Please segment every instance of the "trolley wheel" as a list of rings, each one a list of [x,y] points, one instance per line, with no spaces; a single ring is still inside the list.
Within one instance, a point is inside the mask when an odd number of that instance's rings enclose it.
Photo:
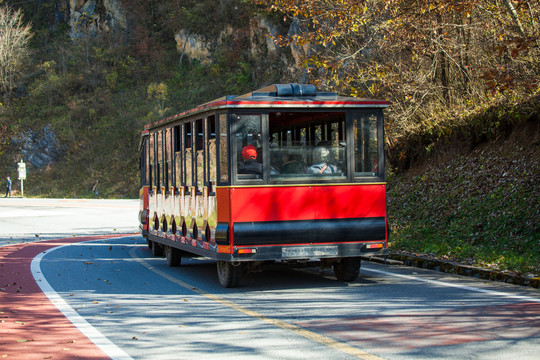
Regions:
[[[147,244],[149,249],[152,249],[153,242],[147,238],[146,241],[147,239]]]
[[[343,258],[338,262],[333,265],[334,273],[338,281],[348,282],[356,280],[359,274],[361,263],[361,259],[357,257],[351,257],[347,258]]]
[[[221,261],[217,261],[217,268],[218,278],[221,286],[226,288],[230,288],[238,286],[241,278],[242,271],[242,267],[239,265],[234,266],[231,262]]]
[[[152,246],[151,248],[153,256],[159,257],[163,256],[164,251],[163,247],[164,246],[159,243],[155,242],[152,242]]]
[[[175,248],[170,246],[165,246],[165,255],[168,266],[173,267],[180,266],[182,257],[182,253],[181,250]]]

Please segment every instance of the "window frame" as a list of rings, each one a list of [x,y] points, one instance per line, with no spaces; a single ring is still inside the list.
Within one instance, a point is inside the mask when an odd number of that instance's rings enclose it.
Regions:
[[[268,148],[269,141],[268,136],[268,114],[263,111],[252,110],[248,109],[244,110],[231,109],[228,113],[229,133],[228,131],[229,146],[229,154],[228,158],[229,164],[229,175],[232,176],[231,183],[240,185],[249,184],[262,185],[268,183],[269,171],[269,166],[264,166],[265,159],[267,159],[269,153]],[[235,137],[235,135],[238,129],[237,126],[238,122],[233,119],[233,115],[248,116],[253,115],[257,115],[260,117],[261,127],[261,135],[263,167],[263,173],[261,178],[245,179],[238,179],[238,162],[241,160],[236,157],[239,151]]]
[[[351,139],[351,143],[349,147],[350,159],[349,169],[351,173],[350,178],[352,182],[381,181],[385,181],[385,168],[384,145],[384,123],[383,110],[379,108],[367,108],[365,109],[353,109],[349,111],[349,135]],[[356,175],[356,162],[355,164],[356,147],[354,129],[354,117],[358,114],[374,114],[376,117],[377,139],[377,153],[378,169],[374,176],[360,175]]]

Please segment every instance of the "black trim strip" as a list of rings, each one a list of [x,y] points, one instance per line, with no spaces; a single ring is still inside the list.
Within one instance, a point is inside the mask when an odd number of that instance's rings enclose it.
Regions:
[[[215,235],[216,243],[219,245],[229,245],[229,237],[228,232],[229,228],[228,223],[220,223],[222,222],[218,223],[215,231]]]
[[[336,219],[312,220],[288,221],[248,222],[237,222],[233,224],[234,234],[234,244],[239,246],[248,245],[267,245],[309,243],[348,242],[369,241],[384,241],[386,237],[386,225],[384,217],[372,217],[370,218]]]

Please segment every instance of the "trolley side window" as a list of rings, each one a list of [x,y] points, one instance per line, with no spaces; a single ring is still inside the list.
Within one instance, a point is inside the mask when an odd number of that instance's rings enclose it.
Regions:
[[[159,187],[163,186],[162,185],[163,153],[163,138],[162,140],[163,135],[162,131],[160,131],[156,133],[156,140],[157,138],[156,145],[157,160],[156,169],[156,185]]]
[[[208,186],[210,187],[209,191],[212,193],[215,192],[215,187],[217,180],[217,156],[216,133],[216,117],[213,115],[208,117],[207,130],[207,159],[208,157],[206,173],[209,174],[209,179]]]
[[[171,146],[172,142],[171,133],[172,129],[169,128],[164,130],[164,153],[165,157],[164,166],[164,184],[168,192],[171,185],[172,179],[171,173],[172,175],[172,168],[171,164],[172,160],[172,155]]]
[[[224,184],[228,183],[229,179],[229,175],[228,174],[229,170],[228,161],[228,141],[227,118],[227,114],[220,114],[219,117],[218,132],[219,130],[219,175],[220,183]]]
[[[193,170],[192,142],[192,123],[187,122],[189,123],[185,123],[184,136],[184,144],[185,148],[184,152],[185,158],[185,166],[184,164],[185,172],[185,181],[187,187],[191,187],[193,184],[192,180]]]
[[[204,145],[205,140],[204,137],[204,123],[202,119],[200,119],[194,122],[195,128],[194,138],[196,150],[195,157],[196,180],[195,178],[194,183],[197,187],[197,191],[201,191],[205,178],[205,173],[204,168],[205,168]]]
[[[237,163],[237,176],[239,180],[256,179],[262,179],[263,168],[262,163],[262,141],[261,118],[260,114],[250,115],[243,115],[231,114],[233,120],[234,118],[234,138]]]
[[[183,176],[182,162],[183,158],[182,153],[182,133],[181,129],[182,129],[181,125],[174,126],[174,145],[175,163],[174,161],[175,167],[175,186],[178,187],[183,186],[183,181],[182,174]]]
[[[140,178],[141,186],[145,186],[149,185],[148,166],[148,162],[149,156],[148,158],[149,149],[148,147],[149,137],[145,137],[143,140],[141,149],[140,166]]]
[[[157,185],[153,181],[154,177],[154,173],[153,172],[155,168],[154,162],[155,160],[155,142],[154,138],[155,138],[154,134],[150,134],[149,137],[149,150],[148,148],[149,154],[149,161],[148,165],[149,179],[149,184],[151,187]]]
[[[354,173],[355,177],[368,176],[377,176],[379,171],[379,160],[378,151],[379,147],[378,138],[378,113],[374,111],[372,112],[362,112],[354,113],[353,118],[354,146]]]

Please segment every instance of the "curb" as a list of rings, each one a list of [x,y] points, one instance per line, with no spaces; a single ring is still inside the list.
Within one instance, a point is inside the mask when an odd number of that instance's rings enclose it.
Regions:
[[[536,288],[540,288],[540,277],[532,278],[520,275],[512,274],[497,270],[482,268],[461,264],[456,262],[439,260],[427,257],[404,254],[400,254],[390,253],[387,258],[381,257],[369,257],[370,261],[378,262],[393,265],[403,265],[433,270],[451,274],[455,274],[493,281],[499,281],[511,284]]]

